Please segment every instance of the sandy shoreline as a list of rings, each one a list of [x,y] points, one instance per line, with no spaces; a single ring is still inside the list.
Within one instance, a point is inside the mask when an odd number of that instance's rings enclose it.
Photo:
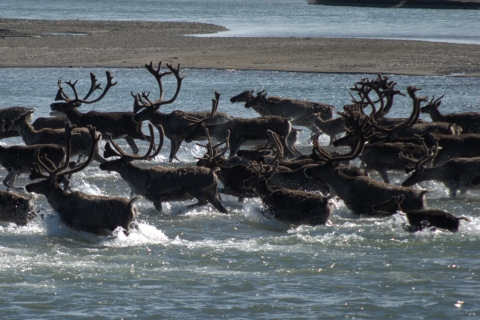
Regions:
[[[189,35],[214,33],[227,30],[222,27],[209,24],[166,22],[99,21],[67,20],[63,21],[0,19],[0,67],[141,67],[149,61],[181,64],[182,68],[239,69],[347,73],[373,73],[423,75],[455,75],[480,76],[480,45],[393,40],[310,38],[269,38],[197,37]]]

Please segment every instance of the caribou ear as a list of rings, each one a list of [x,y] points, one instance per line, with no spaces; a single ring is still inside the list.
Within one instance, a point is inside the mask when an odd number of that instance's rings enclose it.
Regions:
[[[480,176],[479,176],[475,177],[475,178],[471,180],[471,183],[474,185],[479,185],[480,183]]]
[[[112,147],[109,141],[105,145],[105,150],[103,156],[105,158],[107,158],[115,156],[122,156],[116,152]]]
[[[59,89],[57,92],[56,96],[54,100],[57,101],[66,101],[64,97],[62,95],[62,89]]]
[[[29,176],[30,181],[31,180],[35,180],[45,178],[45,177],[34,171],[32,171]]]
[[[406,174],[408,174],[413,171],[415,170],[415,168],[411,168],[406,166],[405,167],[404,169]]]
[[[64,175],[62,174],[58,175],[57,175],[53,178],[55,178],[55,182],[59,184],[60,183],[64,180]]]

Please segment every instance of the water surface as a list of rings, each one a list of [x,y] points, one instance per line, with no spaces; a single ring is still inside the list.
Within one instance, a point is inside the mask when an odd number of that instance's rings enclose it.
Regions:
[[[2,291],[0,303],[5,319],[85,319],[94,317],[102,319],[193,318],[279,319],[346,318],[377,319],[382,318],[429,319],[477,318],[480,305],[478,298],[479,286],[480,194],[476,190],[451,201],[443,184],[425,183],[418,187],[431,190],[427,197],[429,207],[440,208],[470,218],[472,222],[462,224],[458,233],[426,230],[413,234],[404,230],[405,217],[381,218],[360,218],[352,214],[341,201],[336,201],[329,224],[325,226],[291,228],[263,217],[256,209],[262,205],[257,199],[240,203],[231,197],[223,197],[229,215],[219,213],[209,206],[193,210],[184,209],[190,202],[164,204],[164,213],[158,213],[148,201],[139,201],[139,229],[126,238],[121,231],[110,237],[100,237],[66,228],[41,195],[34,200],[46,219],[36,218],[26,228],[4,223],[0,228],[0,280]],[[235,116],[252,117],[257,115],[239,104],[231,104],[227,99],[245,89],[266,90],[272,95],[328,102],[338,108],[350,101],[349,88],[362,77],[377,75],[320,74],[281,72],[202,70],[186,70],[186,77],[177,101],[163,110],[209,110],[215,89],[221,93],[219,109]],[[89,71],[97,74],[100,82],[105,83],[105,69],[57,68],[0,69],[0,107],[19,105],[37,108],[35,117],[46,116],[57,89],[57,80],[79,79],[77,86],[80,93],[89,89]],[[390,76],[404,94],[409,84],[422,88],[419,94],[438,96],[445,93],[442,110],[454,112],[479,110],[479,78]],[[153,78],[145,69],[110,69],[117,83],[100,103],[82,107],[82,111],[130,111],[133,102],[129,92],[150,91],[153,98],[159,93]],[[73,189],[89,193],[130,197],[130,191],[118,174],[100,171],[94,163],[73,178]],[[178,166],[194,165],[193,156],[202,156],[203,148],[187,143],[180,149]],[[391,113],[395,116],[406,116],[411,108],[410,98],[398,97]],[[143,162],[138,165],[168,165],[168,139],[159,157],[148,163]],[[308,133],[303,131],[298,146],[304,152],[310,152]],[[166,97],[173,93],[174,81],[165,78]],[[399,185],[406,177],[403,172],[395,172],[392,181]],[[18,137],[0,141],[5,146],[21,143]],[[147,143],[140,142],[141,153],[146,151]],[[120,140],[118,144],[128,152],[127,144]],[[24,185],[28,181],[23,177],[15,184]],[[321,143],[325,145],[328,138],[322,138]],[[7,173],[2,167],[0,177]]]
[[[0,17],[11,18],[64,20],[68,19],[95,20],[183,21],[211,23],[227,27],[229,31],[216,34],[215,36],[250,36],[261,37],[272,36],[356,38],[397,39],[436,41],[458,43],[471,43],[480,44],[480,23],[479,10],[411,9],[347,7],[337,6],[309,5],[306,0],[246,0],[242,1],[232,0],[105,0],[101,1],[91,0],[81,1],[67,0],[63,1],[51,0],[46,1],[26,0],[19,1],[11,0],[3,0],[0,4]]]

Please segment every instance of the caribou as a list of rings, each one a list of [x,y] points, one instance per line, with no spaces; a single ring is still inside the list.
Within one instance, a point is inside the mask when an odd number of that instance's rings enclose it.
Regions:
[[[396,169],[401,169],[410,164],[408,159],[403,157],[399,157],[400,152],[417,156],[421,155],[423,151],[420,145],[413,143],[391,142],[378,142],[370,143],[380,136],[378,135],[372,138],[364,147],[364,149],[358,158],[362,161],[362,166],[369,170],[377,170],[386,184],[390,182],[388,177],[387,170]],[[386,128],[381,126],[375,125],[375,129],[381,132],[380,140],[389,137],[394,132],[398,132],[406,129],[418,119],[421,102],[427,99],[424,97],[417,97],[416,92],[420,89],[413,87],[408,87],[407,90],[409,95],[413,102],[413,107],[410,117],[403,122],[390,128]]]
[[[57,114],[52,112],[53,117],[40,117],[35,120],[32,124],[36,130],[44,128],[64,128],[64,123],[68,120],[64,114],[62,113]],[[31,107],[27,107],[16,106],[12,107],[0,108],[0,119],[2,119],[7,123],[30,111],[35,111],[38,109]],[[8,137],[13,136],[16,132],[12,131],[7,133]],[[5,134],[3,138],[8,138]]]
[[[30,111],[35,111],[36,109],[37,108],[24,107],[16,106],[14,107],[9,107],[0,109],[0,119],[4,121],[5,123],[9,123],[20,116],[21,115],[26,113]],[[2,138],[18,137],[19,135],[18,131],[10,130],[12,131],[4,132],[1,138],[4,139]]]
[[[291,131],[291,124],[289,120],[279,116],[270,116],[251,118],[234,118],[222,123],[212,124],[206,122],[213,117],[218,107],[220,93],[215,92],[215,97],[212,101],[212,109],[209,117],[200,120],[189,117],[183,117],[191,122],[192,129],[187,136],[186,142],[190,142],[199,137],[205,137],[205,127],[209,130],[211,136],[220,141],[225,140],[228,131],[230,135],[230,152],[229,157],[233,157],[242,144],[247,141],[268,140],[269,138],[267,131],[271,130],[279,135],[283,137],[281,141],[283,146],[288,152],[290,156],[295,156],[297,153],[295,148],[288,142],[287,137]]]
[[[326,103],[312,102],[304,100],[299,100],[276,97],[273,96],[266,98],[267,93],[264,91],[258,92],[256,96],[253,96],[253,90],[247,90],[229,99],[231,103],[240,102],[245,102],[245,108],[252,108],[262,116],[281,116],[291,120],[292,124],[307,127],[314,133],[319,133],[318,129],[312,122],[305,120],[314,113],[319,113],[323,120],[328,120],[332,118],[335,107]]]
[[[163,145],[164,138],[164,134],[162,126],[157,127],[160,134],[160,141],[156,151],[152,154],[154,144],[153,137],[153,126],[149,123],[149,129],[151,138],[149,148],[144,156],[128,155],[110,137],[105,147],[104,157],[109,158],[115,156],[119,158],[105,162],[99,165],[101,170],[118,172],[122,178],[126,181],[134,194],[139,194],[143,196],[154,204],[156,210],[162,211],[162,202],[183,201],[195,198],[199,201],[186,207],[191,208],[205,205],[209,203],[213,205],[219,212],[227,213],[227,209],[223,205],[220,200],[217,189],[218,179],[216,174],[218,168],[211,169],[202,167],[170,168],[159,165],[147,168],[141,168],[130,163],[135,160],[150,160],[156,157],[159,153]]]
[[[70,228],[75,230],[88,232],[103,236],[112,234],[118,227],[122,227],[125,234],[128,235],[132,226],[132,222],[135,220],[138,213],[135,203],[143,197],[137,196],[130,200],[121,197],[101,196],[87,194],[79,191],[69,192],[61,189],[58,184],[64,177],[80,171],[86,168],[93,159],[95,148],[92,147],[91,151],[87,160],[81,164],[72,169],[66,170],[68,166],[71,151],[72,135],[72,128],[67,122],[65,125],[65,133],[67,144],[67,159],[63,165],[56,166],[50,160],[49,155],[42,156],[37,153],[35,160],[34,170],[36,175],[45,179],[41,181],[29,184],[25,187],[27,191],[44,195],[51,206],[60,216],[61,220]],[[96,146],[100,138],[96,133],[95,127],[87,126],[91,137],[91,145]],[[49,174],[42,173],[42,169]]]
[[[64,127],[64,123],[68,120],[64,114],[63,116],[47,117],[40,117],[36,119],[31,124],[35,130],[39,130],[45,128],[60,129]],[[37,110],[36,108],[24,107],[9,107],[0,109],[0,119],[1,119],[8,123],[29,112],[33,112]],[[7,132],[5,132],[1,139],[5,138],[16,137],[20,136],[20,133],[16,130],[10,130]],[[31,116],[29,120],[31,122]]]
[[[62,146],[54,144],[39,144],[30,146],[16,145],[8,147],[0,145],[0,163],[9,173],[3,181],[3,185],[7,187],[8,192],[11,188],[16,189],[13,185],[17,176],[21,174],[31,174],[34,164],[35,156],[37,153],[41,155],[49,154],[52,162],[57,165],[64,161],[65,155],[65,150]],[[0,131],[0,137],[7,131],[4,127],[4,120],[2,120]]]
[[[349,153],[339,156],[333,156],[317,145],[317,150],[325,159],[324,163],[305,169],[304,172],[307,177],[321,177],[325,180],[333,192],[341,198],[349,209],[355,214],[372,214],[372,206],[386,200],[390,199],[392,196],[401,194],[405,195],[405,201],[404,206],[406,210],[422,209],[425,204],[425,195],[427,191],[419,190],[412,188],[396,186],[385,183],[363,176],[350,176],[335,167],[335,163],[344,160],[352,160],[362,153],[366,141],[377,134],[374,129],[375,127],[375,122],[372,116],[364,117],[357,113],[348,114],[339,112],[339,114],[345,118],[354,131],[357,137],[357,144]]]
[[[305,119],[318,127],[321,131],[323,133],[329,136],[330,140],[329,141],[329,145],[331,145],[335,139],[335,137],[345,132],[345,119],[341,117],[336,118],[327,120],[323,120],[319,113],[315,113]]]
[[[409,127],[394,133],[390,136],[388,141],[385,141],[385,137],[376,139],[376,142],[384,141],[385,142],[407,142],[412,140],[415,135],[423,135],[431,132],[446,135],[460,135],[462,132],[462,128],[455,124],[444,122],[429,122],[423,123],[416,123]],[[355,144],[354,134],[346,134],[345,136],[333,141],[332,145],[336,147],[343,146],[348,146],[350,147]],[[388,132],[388,127],[392,128],[391,124],[385,125],[381,118],[380,121],[380,126],[383,128],[384,132]],[[403,121],[396,121],[393,126],[398,125],[405,121],[407,119],[403,119]]]
[[[273,189],[269,186],[268,181],[272,176],[278,167],[278,160],[271,166],[265,167],[262,165],[252,164],[252,167],[256,174],[243,182],[246,188],[252,188],[261,199],[266,209],[265,214],[274,218],[274,219],[286,224],[296,226],[304,224],[313,226],[327,223],[331,212],[330,203],[330,198],[319,194],[281,188]]]
[[[394,97],[398,95],[406,96],[401,92],[395,89],[396,82],[388,81],[388,77],[382,77],[380,74],[377,79],[371,80],[366,78],[356,83],[350,90],[357,92],[361,99],[357,100],[352,96],[353,104],[344,105],[344,111],[358,113],[365,118],[364,110],[367,106],[371,108],[370,116],[376,123],[376,130],[381,133],[371,138],[370,143],[384,141],[391,142],[396,138],[399,133],[408,129],[418,123],[423,123],[419,118],[420,112],[420,103],[428,99],[425,97],[416,97],[415,92],[421,89],[410,86],[406,90],[413,102],[413,108],[409,118],[387,118],[385,117],[391,109],[393,105]],[[351,146],[356,143],[354,134],[347,127],[347,134],[343,137],[332,142],[335,147],[342,146]],[[369,95],[371,91],[375,92],[378,98],[375,102]]]
[[[66,148],[65,132],[65,128],[59,129],[45,128],[37,130],[30,124],[30,121],[33,111],[28,111],[28,112],[20,116],[16,119],[13,122],[10,130],[17,130],[20,134],[23,140],[26,145],[49,144],[59,145]],[[92,148],[94,148],[94,158],[97,162],[102,163],[105,161],[99,153],[98,145],[92,146],[92,142],[88,128],[73,128],[71,155],[73,156],[78,155],[80,161],[83,156],[87,157],[89,154]],[[65,121],[62,125],[65,127]],[[101,135],[98,131],[96,134]]]
[[[480,113],[476,112],[457,113],[445,114],[445,115],[439,112],[438,108],[441,104],[441,99],[445,96],[443,95],[436,99],[434,95],[429,103],[421,108],[421,112],[429,114],[433,122],[442,122],[455,123],[463,129],[463,133],[473,133],[480,134]]]
[[[252,171],[248,166],[251,161],[247,159],[237,156],[227,159],[223,156],[229,148],[229,132],[227,132],[227,138],[213,147],[211,139],[207,128],[205,131],[205,135],[207,136],[208,142],[206,145],[196,144],[207,149],[207,151],[202,158],[197,158],[196,156],[197,161],[196,165],[201,167],[212,168],[218,168],[217,176],[224,187],[219,189],[220,194],[223,194],[237,197],[239,202],[243,202],[245,198],[253,198],[256,196],[252,190],[247,188],[243,185],[243,180],[252,176]],[[220,151],[218,148],[225,143],[225,147]]]
[[[415,157],[419,157],[423,154],[423,150],[420,145],[413,143],[391,142],[379,142],[371,144],[366,144],[362,153],[358,157],[361,161],[361,167],[367,170],[377,171],[382,179],[386,183],[391,183],[388,174],[388,170],[401,170],[411,164],[411,160],[398,155],[401,153],[408,154]]]
[[[422,210],[414,210],[406,211],[405,214],[410,224],[409,231],[419,231],[425,228],[441,228],[453,232],[457,232],[459,228],[460,220],[471,222],[467,217],[457,217],[450,213],[439,209],[424,209]],[[402,203],[405,199],[405,195],[397,195],[386,201],[373,206],[373,211],[377,214],[387,215],[396,213],[400,211],[404,211],[402,208]]]
[[[171,163],[174,159],[179,160],[176,155],[182,143],[185,139],[191,127],[188,125],[191,123],[183,118],[188,117],[198,119],[208,118],[209,112],[187,112],[176,110],[170,113],[159,112],[159,108],[163,105],[174,103],[180,91],[182,81],[185,75],[180,76],[180,65],[175,69],[170,64],[166,64],[170,72],[161,72],[161,61],[156,69],[152,66],[152,62],[145,64],[145,68],[154,76],[158,83],[160,92],[159,97],[156,101],[150,101],[146,93],[134,95],[134,110],[135,114],[132,118],[134,122],[149,121],[157,128],[160,124],[164,128],[165,136],[171,141],[171,145],[169,159]],[[177,80],[177,88],[172,98],[168,100],[163,100],[164,94],[163,85],[161,81],[162,77],[169,74],[173,74]],[[231,119],[226,113],[218,112],[206,123],[221,123]]]
[[[438,150],[432,164],[436,166],[444,163],[451,159],[458,158],[471,158],[480,157],[480,134],[445,135],[432,132],[431,133],[427,133],[420,136],[424,139],[427,146],[432,147],[438,142]]]
[[[200,165],[212,168],[217,167],[221,169],[218,175],[224,186],[220,193],[227,194],[239,197],[239,201],[243,201],[244,198],[249,198],[254,196],[251,189],[245,188],[243,181],[247,178],[252,177],[251,161],[265,163],[266,158],[259,161],[244,159],[243,163],[240,163],[240,157],[233,166],[229,161],[235,159],[235,157],[224,160],[222,156],[229,149],[228,145],[229,137],[227,136],[226,140],[220,144],[212,147],[210,136],[206,128],[206,134],[208,138],[209,142],[206,147],[208,152],[203,158],[198,158],[197,165]],[[306,166],[292,170],[288,168],[279,166],[268,181],[270,188],[284,188],[303,191],[318,192],[325,194],[329,193],[328,187],[323,179],[307,179],[303,173]],[[268,159],[268,163],[273,163],[278,160],[283,154],[283,148],[277,135],[273,131],[269,130],[267,132],[270,138],[268,145],[271,141],[276,147],[275,155]],[[220,152],[213,151],[225,142],[226,144],[225,148]]]
[[[423,155],[418,159],[402,153],[402,157],[407,159],[416,165],[412,167],[405,166],[406,173],[412,173],[401,185],[409,187],[422,182],[431,180],[443,183],[449,191],[451,197],[455,197],[458,190],[463,194],[468,190],[473,189],[479,189],[480,186],[476,179],[480,176],[480,158],[453,158],[440,165],[432,167],[426,167],[425,165],[434,159],[438,152],[439,144],[438,138],[433,138],[435,142],[433,147],[429,149],[422,138],[418,136],[418,139],[421,140],[423,147]]]
[[[111,133],[114,139],[124,138],[132,149],[135,155],[139,150],[134,139],[149,141],[151,138],[143,134],[141,130],[142,126],[142,122],[134,122],[132,119],[134,112],[104,112],[90,111],[86,113],[81,113],[77,108],[84,104],[92,104],[99,101],[104,97],[111,87],[115,86],[117,82],[112,82],[113,77],[109,71],[106,72],[107,80],[107,84],[101,95],[95,99],[91,100],[87,100],[94,91],[101,88],[101,84],[97,84],[97,77],[92,73],[90,73],[91,85],[89,90],[83,99],[79,98],[76,88],[76,82],[66,81],[67,85],[72,89],[75,97],[72,99],[65,93],[60,80],[58,82],[59,89],[56,96],[55,101],[62,100],[64,102],[57,102],[50,105],[51,110],[61,112],[65,114],[69,121],[79,127],[85,127],[89,125],[96,127],[99,132],[101,132],[104,138]]]
[[[31,220],[36,217],[36,212],[34,209],[33,197],[28,198],[22,195],[16,193],[10,192],[0,191],[0,221],[14,223],[18,226],[25,226]]]

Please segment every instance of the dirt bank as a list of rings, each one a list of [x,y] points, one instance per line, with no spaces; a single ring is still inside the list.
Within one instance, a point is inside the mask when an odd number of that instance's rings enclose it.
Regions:
[[[129,67],[141,67],[148,61],[162,61],[175,64],[181,63],[182,67],[201,68],[245,69],[348,73],[382,73],[424,75],[444,75],[459,74],[480,76],[480,45],[392,40],[308,38],[270,38],[196,37],[192,34],[207,34],[225,31],[223,27],[213,25],[196,23],[154,22],[83,21],[75,20],[59,21],[0,19],[0,67],[90,67],[94,66]]]

